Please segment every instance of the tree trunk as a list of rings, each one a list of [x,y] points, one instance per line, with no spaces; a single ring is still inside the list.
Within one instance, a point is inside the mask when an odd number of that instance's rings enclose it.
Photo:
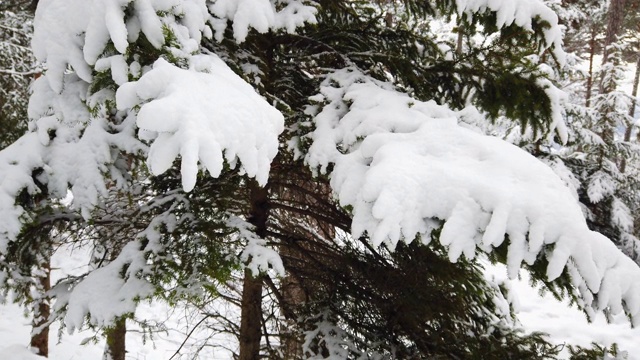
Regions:
[[[629,117],[632,122],[627,128],[625,132],[624,141],[626,142],[630,141],[631,137],[631,133],[633,128],[633,120],[635,116],[635,111],[637,103],[636,98],[638,93],[638,89],[640,80],[640,53],[637,59],[636,68],[632,90],[632,103],[629,110]]]
[[[635,110],[637,103],[636,99],[638,91],[638,87],[640,79],[640,54],[637,60],[633,86],[632,93],[632,100],[629,111],[629,117],[631,121],[627,126],[625,130],[624,141],[628,143],[631,139],[631,136],[634,125]],[[619,169],[621,173],[625,173],[626,169],[626,158],[622,158]]]
[[[274,210],[271,216],[280,228],[288,229],[279,249],[280,255],[286,268],[292,267],[293,273],[289,272],[281,281],[277,297],[283,318],[280,330],[280,349],[283,359],[292,360],[304,358],[303,353],[303,330],[300,326],[298,317],[313,291],[313,285],[307,283],[303,287],[304,276],[295,276],[294,272],[310,260],[301,254],[306,252],[319,253],[327,250],[314,244],[321,237],[330,241],[336,238],[336,226],[328,221],[321,215],[328,211],[326,203],[318,199],[332,199],[332,191],[328,184],[320,180],[314,178],[308,170],[298,171],[286,168],[284,171],[271,177],[271,197]],[[317,210],[318,217],[305,211],[299,204],[304,204]],[[315,239],[308,242],[299,242],[294,238]],[[308,229],[302,228],[297,225],[301,221],[308,225]],[[284,209],[282,205],[291,207]],[[328,218],[332,216],[327,214]]]
[[[126,350],[126,319],[125,316],[115,319],[112,326],[104,329],[104,334],[106,338],[106,343],[103,356],[103,360],[125,360]],[[118,257],[125,245],[125,242],[121,241],[116,241],[112,244],[110,244],[111,248],[104,250],[108,252],[107,257],[111,263]]]
[[[111,328],[105,330],[106,340],[106,344],[105,351],[103,356],[103,360],[125,360],[126,350],[126,318],[122,318],[117,320]]]
[[[624,14],[625,0],[611,0],[611,1],[607,16],[607,30],[603,52],[603,56],[602,65],[606,64],[609,60],[609,46],[617,41],[617,36],[621,33]]]
[[[50,261],[46,261],[42,264],[41,269],[44,273],[38,277],[38,293],[43,295],[42,297],[36,300],[33,305],[33,314],[31,338],[30,343],[30,347],[34,350],[36,354],[44,357],[48,357],[49,324],[50,310],[49,297],[44,294],[51,289],[50,268]]]
[[[287,275],[282,282],[282,292],[284,304],[281,304],[285,314],[285,322],[286,329],[282,329],[283,336],[282,343],[282,348],[284,359],[301,359],[303,356],[302,349],[303,341],[298,331],[296,319],[289,315],[296,314],[292,310],[305,303],[306,296],[298,280],[293,275]]]
[[[624,15],[623,11],[625,4],[625,0],[611,0],[607,16],[607,31],[603,51],[602,68],[605,69],[605,65],[609,63],[610,45],[615,43],[622,29],[622,23]],[[615,140],[614,134],[616,125],[613,120],[608,117],[607,114],[610,110],[605,110],[601,115],[604,119],[607,126],[604,127],[600,135],[605,144],[613,144]],[[610,93],[615,90],[615,82],[612,84],[605,84],[605,76],[601,76],[599,84],[599,92],[601,95]],[[602,166],[603,160],[605,156],[605,149],[601,147],[600,154],[600,165]]]
[[[260,276],[254,277],[249,269],[245,269],[241,309],[241,320],[240,335],[239,339],[240,343],[239,360],[255,360],[259,359],[260,345],[262,334],[261,328],[262,320],[262,310],[261,306],[262,296],[262,288],[263,282]]]
[[[611,0],[611,1],[607,16],[607,30],[605,40],[603,47],[603,53],[602,66],[606,65],[610,61],[609,57],[610,53],[610,45],[614,44],[617,40],[618,36],[621,32],[622,28],[622,23],[624,15],[623,13],[625,2],[625,0]],[[613,89],[606,88],[604,81],[604,77],[601,77],[599,85],[599,90],[600,94],[610,93]]]
[[[589,53],[589,66],[587,82],[586,91],[586,98],[585,105],[587,108],[590,107],[592,94],[593,84],[593,69],[594,59],[596,51],[596,41],[597,31],[595,27],[592,27],[591,33]]]
[[[262,294],[263,280],[261,276],[257,274],[253,275],[249,269],[245,269],[243,289],[241,305],[241,322],[239,340],[240,344],[239,355],[239,360],[255,360],[259,359],[260,347],[260,343],[262,335]],[[250,191],[251,209],[248,221],[255,226],[255,232],[258,237],[265,238],[267,233],[267,223],[270,207],[268,195],[268,190],[259,186],[254,180],[250,185]]]

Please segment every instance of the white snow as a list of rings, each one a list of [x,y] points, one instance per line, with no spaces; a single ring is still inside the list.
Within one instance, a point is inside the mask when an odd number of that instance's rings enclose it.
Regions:
[[[237,42],[243,42],[248,35],[250,29],[254,29],[260,33],[265,33],[272,29],[284,28],[290,33],[294,32],[297,27],[301,26],[305,23],[316,23],[315,15],[316,11],[315,6],[305,4],[304,1],[296,0],[276,1],[281,4],[286,4],[279,12],[276,8],[276,2],[268,0],[216,0],[209,8],[214,15],[219,19],[214,20],[215,35],[217,40],[221,41],[228,20],[233,21],[232,25],[234,36]]]
[[[0,348],[0,358],[6,359],[17,360],[41,360],[46,358],[39,356],[34,354],[26,347],[16,344],[4,348]]]
[[[65,86],[63,79],[68,65],[72,68],[82,80],[88,82],[92,80],[91,68],[104,55],[107,44],[111,41],[118,53],[124,55],[128,48],[129,42],[138,38],[141,32],[154,47],[159,48],[165,45],[165,29],[171,30],[182,48],[192,52],[199,44],[203,35],[211,37],[212,31],[207,24],[212,19],[207,10],[206,0],[44,0],[39,3],[36,13],[33,43],[34,53],[38,61],[46,63],[46,77],[55,92],[60,93]],[[131,2],[133,6],[126,22],[124,11]],[[122,63],[120,60],[116,65],[120,66],[118,78],[120,79]]]
[[[42,164],[42,156],[38,150],[41,146],[37,134],[33,133],[23,137],[13,144],[3,150],[0,154],[0,253],[5,253],[10,239],[14,239],[20,232],[23,224],[19,221],[24,216],[24,209],[20,206],[15,205],[15,199],[22,189],[26,189],[31,193],[35,193],[39,191],[31,175],[32,171]]]
[[[588,347],[594,341],[607,346],[616,343],[622,351],[628,351],[628,360],[640,360],[640,329],[631,329],[626,319],[617,317],[612,323],[607,323],[603,315],[597,316],[592,323],[588,322],[582,312],[564,302],[557,301],[548,293],[541,295],[539,287],[531,287],[527,272],[521,271],[517,280],[507,280],[506,268],[500,266],[488,266],[487,275],[508,282],[516,307],[518,319],[526,332],[542,331],[548,333],[552,342],[561,345],[579,345]],[[137,312],[141,318],[163,322],[173,330],[156,333],[154,341],[143,342],[140,332],[131,332],[127,334],[128,359],[135,360],[168,359],[177,349],[195,322],[184,309],[177,309],[162,303],[150,303],[142,302]],[[23,356],[25,360],[41,360],[41,358],[28,353],[27,347],[30,332],[29,319],[24,317],[23,312],[16,304],[0,305],[0,359],[21,359],[17,356]],[[104,345],[104,340],[94,343],[81,344],[83,340],[95,334],[89,330],[78,331],[72,335],[64,333],[58,342],[58,325],[54,324],[50,336],[50,360],[100,359]],[[187,353],[194,350],[189,344],[202,344],[208,333],[204,328],[195,331],[183,352]],[[212,359],[228,359],[228,354],[205,347],[205,351],[200,358]],[[56,268],[70,268],[74,266],[74,259],[70,262],[68,258],[56,260]],[[217,337],[209,342],[229,347],[228,339]],[[561,355],[561,359],[567,359],[569,354],[566,348]],[[337,341],[336,346],[345,345],[338,336],[333,338]],[[324,326],[327,331],[332,330]]]
[[[19,231],[26,212],[14,200],[23,188],[33,195],[38,192],[37,181],[46,183],[52,197],[65,198],[70,187],[74,205],[87,219],[107,192],[105,176],[118,182],[124,176],[114,164],[121,152],[146,154],[152,174],[162,174],[180,155],[183,187],[187,192],[194,188],[201,163],[212,176],[219,176],[225,161],[266,184],[271,162],[278,151],[278,135],[284,130],[283,117],[214,54],[199,54],[200,40],[214,36],[219,40],[230,20],[236,42],[244,41],[252,29],[261,33],[278,28],[291,32],[305,23],[315,23],[316,8],[312,2],[295,0],[218,0],[213,3],[203,0],[40,0],[33,42],[35,56],[47,66],[46,74],[36,82],[30,108],[31,132],[0,153],[0,254]],[[455,261],[461,256],[474,257],[478,250],[490,251],[509,238],[507,274],[516,279],[521,262],[533,263],[541,254],[549,256],[548,278],[553,279],[568,270],[591,315],[591,309],[630,313],[634,324],[640,324],[640,270],[631,260],[623,256],[608,239],[587,229],[574,189],[565,187],[571,178],[560,179],[548,167],[521,150],[498,139],[481,135],[457,124],[460,118],[473,112],[473,108],[457,112],[431,102],[420,102],[352,69],[330,74],[315,100],[320,104],[313,112],[316,130],[308,136],[313,141],[305,161],[313,168],[325,172],[332,167],[331,184],[341,204],[353,208],[353,236],[367,233],[376,245],[384,243],[393,248],[399,240],[412,241],[417,235],[427,242],[431,231],[444,221],[440,241],[448,247],[450,260]],[[137,299],[153,292],[151,286],[137,276],[147,266],[136,242],[131,242],[114,262],[89,274],[70,294],[59,285],[57,308],[69,305],[66,322],[70,330],[81,329],[88,315],[91,324],[104,325],[114,317],[135,310]],[[539,0],[456,0],[458,12],[496,11],[499,26],[513,23],[530,31],[536,16],[551,26],[544,30],[544,42],[562,63],[564,56],[557,16]],[[28,341],[26,322],[15,318],[16,306],[0,307],[13,315],[0,316],[0,329],[8,339],[0,357],[35,359],[20,346]],[[253,272],[271,268],[283,274],[281,258],[264,241],[245,236],[248,244],[241,256]],[[127,53],[130,43],[144,36],[151,45],[185,62],[179,66],[160,59],[151,67],[143,67]],[[634,351],[632,330],[607,326],[609,333],[588,335],[607,344],[616,341]],[[560,110],[564,99],[554,86],[546,88],[553,102],[553,127],[566,142],[567,134]],[[89,95],[88,86],[95,72],[110,71],[118,92],[105,89]],[[615,190],[604,177],[589,186],[589,196],[596,201]],[[98,357],[75,353],[96,347],[80,347],[55,353],[65,345],[55,346],[51,358]],[[615,221],[620,228],[629,228],[628,207],[617,206]],[[553,336],[577,331],[574,319],[559,329],[548,327]],[[105,104],[116,99],[119,112],[109,113]],[[116,126],[106,122],[112,115],[123,121]],[[166,31],[174,35],[177,43],[167,44]],[[117,275],[127,266],[127,280]],[[41,168],[44,172],[34,179],[32,171]],[[130,17],[125,20],[124,9],[130,7]],[[180,341],[171,338],[166,340],[173,345]],[[110,41],[115,49],[106,50]]]
[[[125,110],[141,105],[137,115],[137,125],[148,141],[153,139],[148,158],[150,170],[155,175],[159,175],[171,167],[176,157],[180,154],[183,186],[186,191],[192,190],[195,185],[198,171],[197,161],[201,161],[212,176],[218,177],[223,167],[223,155],[231,165],[239,160],[243,169],[248,175],[257,179],[260,184],[266,184],[270,165],[278,150],[278,136],[284,129],[283,115],[260,97],[253,88],[238,76],[216,55],[198,55],[192,57],[190,70],[181,69],[161,59],[156,61],[152,70],[143,75],[139,81],[127,83],[120,87],[116,95],[118,109]]]
[[[279,255],[278,252],[268,246],[267,241],[257,236],[253,230],[253,226],[237,217],[232,217],[227,221],[229,227],[237,229],[238,233],[237,236],[247,244],[240,255],[240,261],[246,265],[244,266],[253,272],[254,276],[258,276],[262,272],[267,272],[272,267],[277,276],[285,277],[286,272],[282,260]]]
[[[541,0],[455,0],[459,13],[473,13],[488,10],[496,13],[496,24],[499,28],[513,24],[515,24],[526,30],[532,30],[533,20],[537,18],[548,23],[548,28],[543,30],[544,41],[547,47],[551,48],[558,61],[562,64],[565,62],[566,56],[562,47],[562,30],[558,23],[558,17],[554,11],[550,8]]]
[[[139,278],[139,274],[145,267],[144,256],[140,255],[140,244],[134,241],[127,244],[116,260],[91,272],[79,283],[73,287],[70,294],[68,285],[64,283],[58,284],[51,289],[56,299],[54,309],[61,309],[63,305],[68,305],[68,310],[65,316],[65,324],[70,332],[80,329],[85,322],[85,316],[89,316],[89,323],[93,325],[104,326],[112,323],[115,318],[124,314],[135,312],[138,299],[143,299],[152,294],[155,289],[150,283]],[[125,280],[119,275],[126,266]]]
[[[575,195],[550,168],[524,151],[498,138],[482,135],[457,124],[457,113],[431,102],[420,102],[394,90],[352,69],[344,69],[329,75],[315,100],[325,105],[315,117],[316,129],[308,136],[313,140],[306,159],[310,166],[324,171],[332,163],[331,184],[342,206],[351,206],[353,215],[352,232],[355,238],[367,232],[374,245],[384,243],[393,249],[399,240],[411,241],[417,236],[427,242],[434,227],[432,218],[444,221],[439,241],[448,247],[450,260],[455,261],[462,255],[473,259],[477,250],[490,251],[509,237],[507,264],[510,276],[515,277],[523,261],[531,265],[541,254],[548,257],[547,277],[555,280],[565,269],[569,271],[586,304],[597,310],[610,309],[615,315],[624,309],[631,315],[634,324],[640,324],[640,269],[604,236],[589,230]],[[592,294],[598,294],[598,300],[594,303]]]
[[[624,315],[613,317],[609,323],[603,314],[597,314],[590,323],[584,314],[566,301],[558,301],[548,292],[543,292],[540,286],[532,286],[529,274],[525,271],[520,271],[517,280],[508,280],[505,266],[487,265],[487,275],[498,279],[502,279],[509,284],[510,291],[514,298],[511,302],[515,307],[517,318],[527,333],[537,331],[549,334],[551,342],[565,347],[561,353],[561,358],[569,358],[568,345],[577,345],[590,348],[593,341],[604,346],[610,346],[616,342],[620,350],[628,352],[628,360],[640,360],[640,344],[637,340],[640,336],[640,329],[631,327]]]

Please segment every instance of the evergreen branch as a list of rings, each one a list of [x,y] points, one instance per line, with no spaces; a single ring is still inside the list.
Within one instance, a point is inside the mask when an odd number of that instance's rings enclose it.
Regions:
[[[4,69],[0,69],[0,75],[1,73],[13,75],[26,76],[33,75],[41,73],[41,71],[39,70],[34,70],[22,72],[13,70]]]

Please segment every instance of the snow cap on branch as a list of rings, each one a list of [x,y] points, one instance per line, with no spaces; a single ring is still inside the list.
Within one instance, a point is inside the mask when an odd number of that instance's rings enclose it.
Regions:
[[[614,312],[625,310],[632,315],[635,324],[640,323],[640,269],[617,249],[610,240],[588,228],[579,204],[571,191],[550,168],[526,152],[498,138],[482,135],[457,124],[457,118],[462,115],[436,103],[415,100],[355,70],[346,69],[330,74],[321,87],[321,94],[313,98],[324,105],[315,117],[315,130],[308,136],[313,140],[306,159],[310,166],[325,171],[332,164],[331,185],[343,206],[351,206],[353,215],[352,231],[354,238],[366,233],[375,245],[383,243],[393,249],[400,240],[409,242],[419,237],[428,243],[432,231],[444,223],[438,240],[448,247],[450,261],[455,261],[462,255],[473,259],[477,250],[490,251],[508,239],[507,266],[511,277],[515,277],[522,263],[533,264],[542,256],[548,257],[547,278],[554,281],[567,267],[586,304],[600,310],[607,308]],[[598,301],[594,303],[592,294],[598,294]]]
[[[36,133],[30,133],[20,138],[20,139],[0,152],[0,254],[6,253],[9,242],[17,237],[22,228],[22,224],[21,219],[26,215],[23,207],[14,204],[20,192],[24,190],[31,194],[39,192],[39,190],[32,175],[33,171],[42,166],[43,160],[43,155],[42,146]]]
[[[207,24],[211,19],[206,4],[206,0],[41,0],[36,11],[34,35],[32,44],[36,58],[47,65],[46,75],[53,90],[57,92],[63,91],[63,75],[70,65],[81,79],[87,82],[92,82],[92,67],[104,53],[110,41],[118,53],[125,54],[130,43],[136,41],[142,33],[152,46],[158,49],[165,45],[165,33],[170,30],[177,38],[183,48],[195,49],[203,36],[212,37],[212,31]],[[125,8],[129,12],[125,19]]]
[[[301,26],[305,23],[316,23],[315,15],[317,10],[313,1],[289,0],[219,0],[210,5],[210,10],[217,18],[214,23],[216,40],[221,41],[228,21],[232,21],[233,34],[236,41],[240,43],[245,40],[251,27],[260,33],[265,33],[272,29],[283,29],[292,34],[297,27]],[[276,9],[276,4],[285,6],[280,10]]]
[[[125,84],[118,89],[116,97],[118,109],[125,110],[141,105],[136,118],[143,137],[153,141],[148,156],[150,171],[157,176],[170,168],[178,154],[182,159],[182,180],[184,189],[189,192],[195,185],[198,169],[197,162],[201,161],[212,176],[217,177],[223,169],[223,155],[232,166],[240,159],[242,168],[248,175],[257,179],[260,184],[266,184],[271,163],[278,150],[278,136],[284,129],[284,119],[281,113],[269,104],[248,84],[237,75],[216,54],[192,56],[189,70],[179,68],[162,59],[156,61],[153,68],[137,81]]]
[[[474,13],[488,10],[496,13],[496,26],[500,28],[514,24],[532,32],[534,20],[546,22],[548,24],[548,28],[543,29],[543,41],[547,48],[552,48],[553,53],[561,64],[565,64],[566,56],[562,48],[562,31],[558,23],[558,15],[541,0],[455,0],[456,5],[459,13]]]

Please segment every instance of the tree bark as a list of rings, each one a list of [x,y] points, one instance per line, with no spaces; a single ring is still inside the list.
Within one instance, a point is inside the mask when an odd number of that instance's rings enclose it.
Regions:
[[[45,273],[38,277],[39,287],[38,291],[42,296],[41,298],[36,300],[33,309],[34,311],[32,323],[32,330],[31,334],[30,347],[34,350],[36,354],[44,357],[48,357],[49,324],[50,310],[49,298],[44,294],[51,289],[50,268],[50,261],[46,261],[41,267],[41,270]]]
[[[637,103],[636,98],[638,93],[638,89],[640,80],[640,53],[637,59],[635,75],[634,76],[634,81],[632,89],[632,103],[629,110],[629,116],[632,121],[635,116],[635,110]],[[631,133],[633,128],[633,124],[629,124],[625,132],[624,141],[628,142],[631,138]]]
[[[111,327],[104,329],[104,334],[106,338],[106,343],[103,356],[103,360],[125,360],[126,352],[126,319],[124,316],[114,320],[113,324]],[[113,247],[105,251],[111,252],[108,255],[109,261],[112,262],[118,257],[125,245],[125,242],[120,241],[116,241],[112,244],[109,244]]]
[[[586,98],[585,105],[587,108],[590,107],[592,94],[593,84],[593,69],[594,59],[596,51],[596,41],[597,31],[595,27],[592,27],[591,33],[589,53],[589,66],[587,82],[586,91]]]
[[[239,338],[240,347],[239,352],[239,360],[255,360],[259,359],[260,353],[260,343],[262,335],[262,294],[263,280],[260,275],[254,276],[249,269],[245,269],[241,307],[241,322]],[[251,209],[248,221],[255,226],[255,232],[258,237],[265,238],[267,233],[267,222],[269,215],[270,208],[268,190],[259,186],[254,180],[250,185],[250,193]]]
[[[282,292],[284,305],[283,303],[281,307],[285,308],[285,322],[286,329],[282,329],[283,336],[282,343],[282,349],[284,358],[289,359],[300,359],[303,357],[302,348],[303,341],[297,330],[296,319],[286,315],[294,314],[293,309],[304,303],[306,297],[304,291],[296,278],[291,275],[287,275],[282,282]]]
[[[125,360],[126,350],[126,318],[122,318],[117,320],[111,328],[105,330],[106,340],[106,344],[105,351],[103,356],[103,360]]]
[[[261,326],[262,322],[262,310],[261,306],[262,298],[262,289],[263,281],[260,276],[254,277],[249,269],[245,269],[241,309],[240,345],[239,360],[255,360],[259,359],[260,345],[262,334]]]

